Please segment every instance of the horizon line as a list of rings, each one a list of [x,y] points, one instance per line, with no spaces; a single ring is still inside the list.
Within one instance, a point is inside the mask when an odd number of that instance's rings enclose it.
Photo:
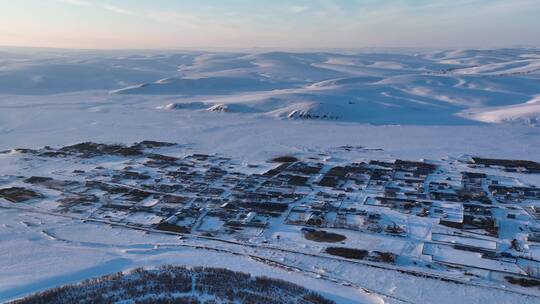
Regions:
[[[399,50],[422,51],[468,50],[489,50],[512,49],[540,49],[540,45],[522,45],[504,46],[476,47],[472,46],[468,47],[426,47],[404,46],[375,46],[353,47],[276,47],[266,46],[244,47],[223,47],[203,46],[159,48],[129,47],[131,48],[98,48],[76,47],[35,46],[29,45],[4,45],[0,44],[0,49],[33,49],[65,51],[108,51],[112,52],[119,51],[161,51],[165,52],[184,51],[262,51],[281,51],[285,52],[292,51],[318,52],[333,51],[351,51],[374,50]]]

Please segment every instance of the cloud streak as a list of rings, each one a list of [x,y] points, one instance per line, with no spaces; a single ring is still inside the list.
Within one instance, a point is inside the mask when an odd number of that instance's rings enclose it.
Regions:
[[[105,10],[116,13],[126,15],[133,15],[136,14],[132,11],[131,10],[116,6],[108,4],[104,4],[100,5],[100,7]]]
[[[61,2],[65,4],[83,7],[92,7],[123,15],[135,15],[136,13],[131,10],[130,9],[114,5],[107,3],[94,2],[90,2],[85,0],[58,0]]]
[[[306,11],[310,9],[309,8],[308,6],[302,6],[295,5],[287,7],[288,10],[293,13],[301,13]]]
[[[60,2],[71,5],[82,6],[92,6],[92,4],[90,2],[82,0],[59,0]]]

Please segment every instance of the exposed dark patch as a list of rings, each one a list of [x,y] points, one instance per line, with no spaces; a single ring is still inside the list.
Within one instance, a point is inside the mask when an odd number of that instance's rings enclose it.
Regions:
[[[524,169],[524,172],[529,173],[540,173],[540,163],[534,162],[535,161],[520,160],[496,159],[473,157],[473,163],[476,164],[485,166],[489,167],[490,166],[497,166],[504,167],[508,171],[514,171],[520,168]]]
[[[326,252],[332,255],[339,256],[346,258],[355,259],[361,260],[365,258],[369,255],[369,251],[360,249],[356,249],[341,247],[328,247],[327,249],[326,247]]]
[[[322,230],[318,230],[307,228],[301,229],[304,233],[304,237],[309,240],[317,242],[327,242],[334,243],[343,241],[347,238],[343,235],[329,232]]]
[[[158,224],[157,224],[156,228],[157,230],[173,232],[178,233],[190,233],[190,229],[186,227],[180,226],[174,224],[166,223],[168,222],[163,222]]]
[[[335,177],[330,176],[326,176],[320,180],[319,185],[324,187],[328,187],[332,188],[337,186],[339,182],[339,180]]]
[[[305,186],[309,178],[308,177],[293,175],[289,177],[289,184],[296,186]]]
[[[88,158],[106,155],[113,155],[129,157],[130,156],[141,156],[143,153],[140,146],[136,145],[132,146],[127,146],[119,144],[99,144],[91,142],[85,142],[61,148],[59,151],[69,153],[78,154],[79,157],[83,157]]]
[[[374,258],[377,262],[378,261],[386,263],[391,263],[391,264],[395,263],[396,257],[396,255],[390,252],[380,252],[376,251],[374,252],[375,256]]]
[[[53,179],[49,177],[32,176],[32,177],[25,179],[24,182],[32,184],[40,184],[52,181]]]
[[[522,278],[518,278],[510,276],[505,276],[505,278],[509,283],[522,286],[523,287],[535,287],[540,286],[540,280],[530,279]]]
[[[123,171],[118,174],[113,175],[112,177],[116,179],[121,179],[140,180],[146,180],[152,178],[148,175],[133,171]]]
[[[299,161],[299,159],[295,157],[291,156],[280,156],[282,157],[277,157],[271,160],[272,162],[287,163],[291,163]]]
[[[175,143],[165,142],[154,141],[148,140],[144,140],[146,141],[143,141],[134,145],[134,146],[146,148],[153,148],[168,147],[177,145]]]
[[[0,189],[0,197],[1,197],[9,201],[17,203],[22,202],[24,202],[33,199],[44,198],[44,196],[43,195],[32,190],[20,187],[10,187],[12,188],[8,188]]]

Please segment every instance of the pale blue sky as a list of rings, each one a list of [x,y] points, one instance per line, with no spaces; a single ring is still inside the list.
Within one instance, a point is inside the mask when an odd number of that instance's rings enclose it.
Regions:
[[[525,45],[540,46],[540,0],[443,0],[439,1],[415,0],[183,0],[0,0],[0,45],[42,46],[80,48],[181,48],[206,47],[229,48],[271,47],[280,48],[346,48],[369,47],[429,47],[438,48],[495,47]]]

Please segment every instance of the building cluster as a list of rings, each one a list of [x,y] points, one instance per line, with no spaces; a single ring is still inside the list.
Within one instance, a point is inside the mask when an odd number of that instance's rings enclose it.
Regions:
[[[386,237],[412,238],[411,219],[424,222],[432,229],[421,243],[420,258],[445,265],[481,268],[523,276],[538,276],[540,268],[540,189],[511,177],[488,174],[484,168],[498,169],[512,173],[536,174],[537,163],[530,162],[473,158],[471,162],[451,165],[441,162],[396,160],[390,161],[373,160],[347,163],[328,162],[314,156],[301,160],[288,156],[276,158],[265,164],[253,165],[241,164],[230,158],[215,155],[195,154],[180,158],[157,153],[160,147],[170,147],[167,143],[145,142],[129,147],[101,145],[86,143],[55,150],[51,148],[23,151],[36,157],[75,158],[81,159],[68,178],[28,176],[18,184],[0,189],[0,196],[15,203],[55,198],[55,211],[78,214],[83,217],[177,233],[186,233],[238,240],[265,238],[265,230],[280,231],[280,225],[300,226],[301,231],[310,231],[315,235],[325,230],[360,232]],[[392,255],[392,263],[399,257],[398,253],[386,253]],[[106,157],[103,161],[91,163],[97,157]],[[116,157],[117,161],[110,165],[108,157]],[[333,250],[347,253],[351,247]]]

